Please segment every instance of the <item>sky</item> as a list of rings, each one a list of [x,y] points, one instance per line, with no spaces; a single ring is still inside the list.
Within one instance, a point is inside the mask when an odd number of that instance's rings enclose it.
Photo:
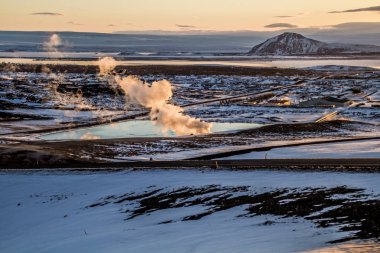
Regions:
[[[243,30],[262,31],[270,31],[288,28],[307,28],[314,27],[323,28],[343,23],[354,22],[380,22],[380,0],[190,0],[186,1],[180,0],[56,0],[0,0],[0,30],[25,31],[60,31],[103,32],[108,33],[120,31],[149,31],[153,30],[180,31],[204,30],[211,31],[239,31]]]

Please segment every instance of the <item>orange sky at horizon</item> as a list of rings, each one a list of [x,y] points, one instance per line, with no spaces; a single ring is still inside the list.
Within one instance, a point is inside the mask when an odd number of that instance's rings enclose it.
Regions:
[[[307,0],[268,0],[264,1],[250,0],[196,0],[188,1],[162,0],[110,0],[106,1],[96,0],[84,0],[80,1],[66,0],[58,0],[54,1],[48,0],[0,0],[0,30],[49,31],[77,31],[100,32],[131,31],[157,30],[178,31],[201,30],[231,31],[242,30],[269,31],[289,27],[305,28],[310,27],[325,27],[342,23],[353,22],[380,22],[380,10],[359,10],[370,7],[380,7],[380,0]],[[334,11],[344,11],[346,10],[357,10],[343,13],[328,13]],[[264,26],[275,24],[273,28]]]

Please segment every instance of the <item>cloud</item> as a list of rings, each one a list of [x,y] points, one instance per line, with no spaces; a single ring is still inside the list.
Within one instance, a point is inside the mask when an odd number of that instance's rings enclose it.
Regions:
[[[278,16],[274,16],[277,18],[291,18],[295,16],[281,15],[280,15]]]
[[[354,28],[360,30],[364,29],[367,30],[371,28],[377,28],[377,32],[380,32],[380,22],[349,22],[345,23],[342,23],[329,26],[331,27],[343,29],[350,29]]]
[[[380,22],[351,22],[347,23],[344,23],[332,25],[325,27],[324,27],[319,31],[334,31],[334,33],[356,34],[365,34],[365,33],[369,34],[373,34],[379,36],[380,32]]]
[[[36,13],[31,13],[31,15],[36,15],[51,16],[62,16],[64,15],[60,13],[48,12],[34,12]]]
[[[380,12],[380,6],[374,6],[365,8],[352,9],[340,11],[332,11],[328,13],[343,13],[360,12],[368,12],[366,11]]]
[[[197,28],[197,26],[188,25],[176,24],[177,27],[182,28]]]
[[[263,27],[270,28],[296,28],[299,26],[288,23],[272,23],[274,24],[270,24]]]
[[[84,25],[83,24],[77,23],[73,21],[70,21],[66,23],[68,24],[80,26]]]
[[[296,13],[298,14],[290,15],[283,15],[273,16],[276,18],[295,18],[295,17],[304,15],[306,13]]]

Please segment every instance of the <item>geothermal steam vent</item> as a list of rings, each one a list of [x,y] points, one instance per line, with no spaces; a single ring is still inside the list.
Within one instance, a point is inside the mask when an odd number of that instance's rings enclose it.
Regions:
[[[171,84],[169,81],[165,80],[158,81],[151,84],[146,83],[134,76],[123,77],[116,75],[114,80],[122,89],[125,93],[125,96],[128,101],[141,106],[150,110],[150,119],[156,124],[162,127],[163,132],[171,130],[177,135],[205,134],[211,131],[212,124],[200,120],[183,114],[183,110],[181,107],[167,103],[173,94],[173,89]],[[117,63],[113,58],[109,57],[101,58],[98,63],[101,75],[110,75]]]

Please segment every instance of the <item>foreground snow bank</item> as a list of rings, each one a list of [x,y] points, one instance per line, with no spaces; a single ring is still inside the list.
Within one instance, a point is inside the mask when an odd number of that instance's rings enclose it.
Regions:
[[[153,190],[172,191],[189,187],[190,192],[201,187],[211,186],[220,188],[245,187],[254,195],[278,189],[290,189],[289,192],[306,191],[343,186],[355,189],[363,189],[362,193],[375,198],[380,194],[380,174],[309,172],[308,173],[261,171],[241,172],[237,171],[154,170],[150,171],[129,171],[110,173],[66,173],[62,172],[16,173],[0,173],[0,224],[0,252],[163,252],[300,252],[324,247],[327,241],[336,240],[348,235],[334,227],[319,228],[312,222],[299,217],[284,218],[277,215],[242,216],[247,205],[238,206],[216,212],[201,219],[183,220],[186,216],[200,213],[211,209],[206,204],[181,206],[177,208],[165,208],[149,211],[133,218],[129,214],[132,210],[136,210],[143,201],[136,202],[137,197],[130,197],[129,201],[122,201],[125,196],[137,196]],[[175,203],[197,199],[191,196],[185,199],[179,197]],[[233,192],[233,197],[245,194],[242,190]],[[202,198],[213,195],[205,193]],[[167,219],[173,222],[166,223]]]

